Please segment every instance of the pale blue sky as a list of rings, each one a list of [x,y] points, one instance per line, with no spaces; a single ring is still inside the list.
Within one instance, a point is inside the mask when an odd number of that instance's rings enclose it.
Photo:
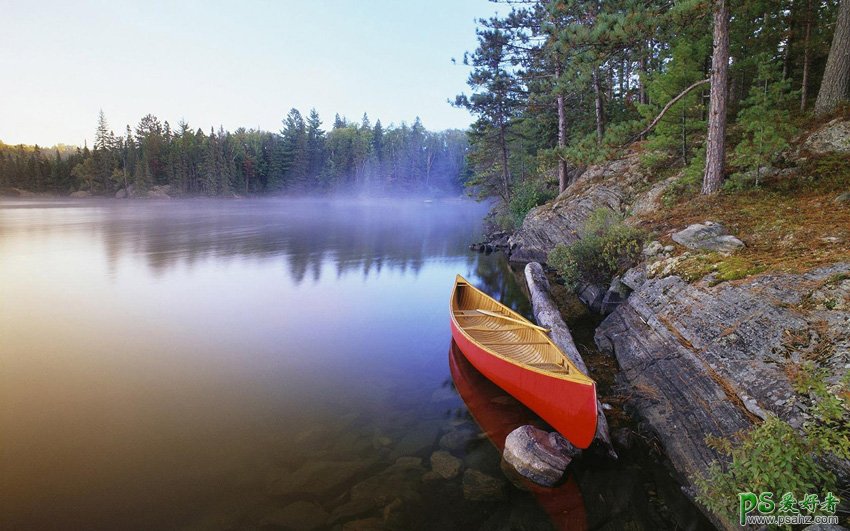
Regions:
[[[305,112],[314,105],[328,128],[336,111],[358,121],[363,112],[387,125],[420,117],[428,129],[465,128],[472,120],[466,111],[452,108],[445,100],[466,89],[467,68],[459,64],[464,51],[475,49],[475,18],[491,16],[501,7],[486,0],[384,0],[270,1],[62,1],[0,1],[0,140],[10,144],[91,143],[100,107],[117,134],[149,112],[174,125],[183,118],[193,127],[223,126],[230,131],[240,126],[279,130],[282,117],[294,106]]]

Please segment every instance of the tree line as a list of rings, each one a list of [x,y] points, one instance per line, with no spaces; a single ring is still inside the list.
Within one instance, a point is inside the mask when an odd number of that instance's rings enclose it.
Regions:
[[[238,195],[336,193],[456,193],[463,185],[467,136],[459,130],[428,131],[417,117],[413,124],[385,127],[378,119],[373,126],[365,113],[360,122],[353,122],[336,115],[331,130],[325,131],[317,111],[311,110],[305,117],[295,108],[284,117],[280,132],[240,128],[233,132],[195,129],[181,121],[176,128],[152,115],[145,115],[133,130],[128,124],[123,134],[114,134],[101,110],[92,147],[72,148],[62,146],[46,149],[35,146],[10,146],[0,143],[0,188],[12,187],[41,192],[65,193],[79,189],[97,195],[140,195],[155,186],[168,185],[171,195],[233,196]]]
[[[527,197],[527,188],[536,186],[547,168],[557,168],[559,190],[563,191],[584,166],[603,160],[635,140],[646,140],[646,158],[655,157],[658,167],[684,167],[702,177],[702,193],[714,194],[730,171],[758,170],[781,150],[794,130],[794,121],[811,113],[830,114],[848,94],[850,82],[850,0],[610,0],[506,0],[508,14],[479,20],[477,50],[464,55],[463,63],[471,67],[468,83],[472,93],[458,95],[452,103],[470,110],[477,119],[470,129],[470,183],[483,195],[496,195],[506,203]]]

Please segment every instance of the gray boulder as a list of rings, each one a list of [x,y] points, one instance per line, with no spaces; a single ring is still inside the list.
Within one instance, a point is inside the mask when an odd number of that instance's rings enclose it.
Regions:
[[[730,253],[736,251],[744,247],[744,243],[736,237],[729,235],[724,226],[718,223],[707,221],[701,224],[694,224],[689,226],[681,231],[673,233],[672,240],[690,249],[694,249]]]
[[[514,430],[507,436],[503,453],[504,460],[514,468],[519,474],[536,483],[545,486],[552,486],[561,480],[567,467],[575,456],[579,455],[580,451],[575,448],[559,434],[555,432],[550,433],[530,425],[524,425]]]
[[[832,153],[850,153],[850,121],[846,121],[840,118],[829,122],[810,135],[806,139],[802,144],[800,150],[802,152],[807,152],[816,155],[824,155]]]

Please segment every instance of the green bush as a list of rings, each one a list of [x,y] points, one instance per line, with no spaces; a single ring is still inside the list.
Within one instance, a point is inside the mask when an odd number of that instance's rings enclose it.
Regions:
[[[764,422],[742,435],[736,445],[726,439],[715,439],[708,441],[715,449],[731,457],[731,462],[725,467],[713,462],[704,475],[699,475],[693,479],[698,491],[697,499],[716,514],[726,517],[731,522],[735,522],[738,503],[736,494],[740,492],[808,493],[825,492],[835,487],[835,476],[815,460],[813,444],[802,437],[792,427],[775,416],[769,416]]]
[[[761,424],[741,436],[736,443],[726,439],[708,439],[709,444],[732,459],[726,467],[714,462],[704,474],[693,479],[698,491],[697,499],[717,514],[727,516],[732,522],[737,508],[735,493],[769,491],[775,493],[824,493],[835,488],[836,477],[824,466],[823,457],[829,453],[845,460],[850,459],[850,401],[847,397],[850,390],[850,373],[845,374],[839,383],[831,387],[825,382],[829,371],[816,368],[812,362],[806,362],[797,373],[793,384],[796,392],[810,397],[813,403],[811,420],[806,423],[802,434],[775,416],[770,416]]]
[[[568,286],[574,289],[582,282],[607,285],[613,277],[624,272],[639,261],[644,243],[648,235],[642,230],[624,224],[622,216],[606,208],[600,208],[593,212],[583,226],[579,240],[569,246],[559,245],[549,253],[548,263],[557,270]]]
[[[513,227],[520,227],[527,214],[531,209],[555,198],[557,194],[548,188],[544,182],[529,180],[520,183],[514,187],[511,199],[508,208]]]

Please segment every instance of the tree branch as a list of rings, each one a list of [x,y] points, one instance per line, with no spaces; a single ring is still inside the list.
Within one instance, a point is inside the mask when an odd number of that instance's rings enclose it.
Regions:
[[[694,83],[685,89],[679,94],[668,102],[661,111],[649,125],[649,126],[626,142],[624,145],[629,144],[649,133],[663,117],[672,106],[694,89],[702,85],[710,82],[710,79],[704,79]]]

